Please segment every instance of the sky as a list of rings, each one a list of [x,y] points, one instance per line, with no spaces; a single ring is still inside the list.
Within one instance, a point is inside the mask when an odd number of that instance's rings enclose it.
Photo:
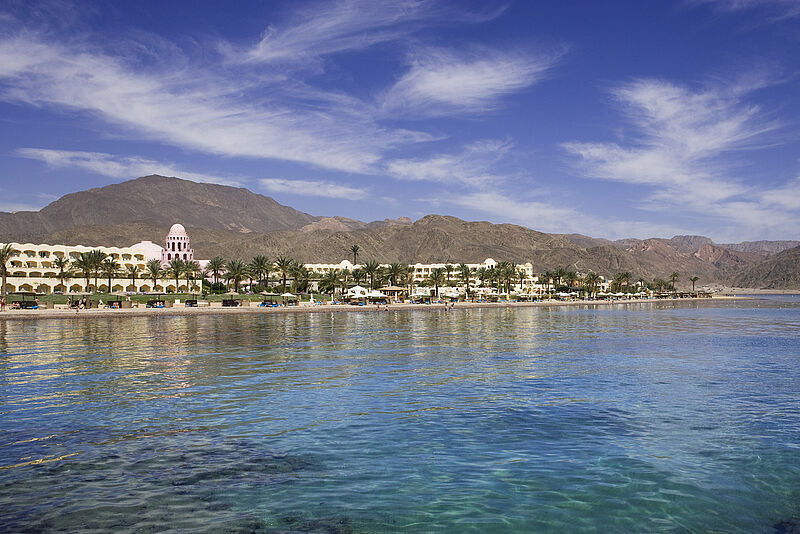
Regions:
[[[181,2],[78,2],[7,0],[0,5],[0,211],[37,210],[65,194],[154,174],[243,187],[313,215],[350,217],[366,221],[437,214],[523,225],[543,232],[578,233],[611,239],[706,235],[720,243],[762,239],[800,239],[800,3],[796,0],[730,0],[509,2],[400,0]]]

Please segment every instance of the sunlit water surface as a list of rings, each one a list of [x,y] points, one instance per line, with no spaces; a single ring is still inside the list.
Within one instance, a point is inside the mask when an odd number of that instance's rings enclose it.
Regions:
[[[594,308],[580,307],[401,312],[0,321],[0,531],[39,531],[97,529],[106,531],[361,532],[789,532],[800,525],[800,301],[795,296],[744,302],[665,303]]]

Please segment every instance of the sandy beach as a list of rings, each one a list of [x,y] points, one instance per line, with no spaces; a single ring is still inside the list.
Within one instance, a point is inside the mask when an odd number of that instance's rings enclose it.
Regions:
[[[185,307],[181,305],[170,308],[147,308],[143,307],[124,309],[93,309],[76,311],[64,308],[29,310],[10,310],[0,313],[0,320],[74,319],[116,317],[212,315],[241,314],[276,314],[345,312],[354,313],[375,313],[389,311],[420,311],[445,310],[444,304],[397,304],[383,305],[379,308],[373,305],[365,306],[341,305],[307,305],[298,306],[262,307],[256,305],[241,307],[223,307],[219,306],[197,307]],[[456,303],[451,311],[457,311],[461,309],[491,308],[563,307],[568,306],[601,307],[627,305],[654,304],[681,302],[704,302],[726,300],[746,299],[750,297],[726,296],[715,296],[711,299],[643,299],[600,301],[560,301],[483,303],[463,302]]]

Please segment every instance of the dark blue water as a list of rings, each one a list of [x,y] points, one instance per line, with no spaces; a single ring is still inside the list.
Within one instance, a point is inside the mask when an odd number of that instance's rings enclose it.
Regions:
[[[437,311],[12,321],[0,322],[0,531],[72,531],[381,532],[787,532],[800,527],[800,299],[791,297],[750,301],[628,305],[599,308],[534,308]]]

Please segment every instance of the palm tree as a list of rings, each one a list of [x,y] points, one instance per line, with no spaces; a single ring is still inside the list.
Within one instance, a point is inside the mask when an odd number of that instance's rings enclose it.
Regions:
[[[98,279],[102,269],[103,262],[106,258],[107,254],[98,249],[94,249],[89,252],[89,256],[91,268],[94,275],[94,291],[97,291]]]
[[[449,286],[450,283],[451,275],[454,269],[454,266],[448,263],[449,264],[445,264],[444,268],[446,273],[446,282]]]
[[[272,262],[266,256],[258,255],[251,260],[249,267],[250,271],[255,278],[258,284],[263,285],[264,277],[272,270]]]
[[[483,286],[488,278],[488,270],[484,267],[479,267],[475,273],[477,278],[481,282],[481,286]]]
[[[93,268],[92,258],[90,252],[81,252],[72,262],[73,268],[80,272],[85,280],[86,284],[86,291],[89,292],[90,284],[90,280]]]
[[[692,283],[692,292],[696,291],[695,290],[695,284],[699,279],[699,277],[695,275],[695,276],[690,277],[689,279]]]
[[[408,266],[404,264],[400,263],[391,263],[388,268],[386,273],[388,277],[390,285],[396,286],[399,279],[403,277],[407,271]]]
[[[444,284],[446,280],[446,272],[444,268],[433,268],[429,276],[429,282],[433,284],[435,288],[435,292],[437,299],[439,296],[439,286]]]
[[[355,269],[351,272],[349,269],[345,268],[340,271],[340,276],[339,281],[343,294],[347,291],[349,283],[351,276],[356,284],[358,284],[358,281],[356,281],[356,275],[360,276],[359,277],[359,281],[363,277],[363,273],[361,269]]]
[[[551,281],[554,279],[554,275],[552,271],[544,271],[546,272],[542,273],[541,278],[543,281],[544,286],[545,284],[545,290],[548,295],[550,292]]]
[[[473,272],[467,264],[463,263],[458,265],[459,269],[459,277],[464,284],[465,288],[465,294],[468,299],[470,296],[470,283],[472,276]]]
[[[570,291],[574,287],[575,283],[579,278],[576,272],[572,271],[566,271],[564,275],[564,281]]]
[[[130,265],[126,267],[126,276],[131,279],[131,283],[135,291],[136,286],[135,282],[140,271],[139,265]]]
[[[516,267],[510,262],[505,262],[505,261],[497,264],[495,268],[496,276],[496,280],[498,284],[498,289],[504,289],[506,293],[510,293],[511,280],[516,277]]]
[[[69,273],[68,271],[70,262],[69,259],[63,256],[56,256],[52,263],[55,268],[59,269],[58,278],[61,286],[66,293],[65,280],[69,278]]]
[[[617,292],[622,292],[622,287],[627,284],[630,279],[631,275],[629,272],[621,272],[616,274],[614,278],[614,282],[613,282],[617,289]]]
[[[319,283],[319,287],[320,291],[331,294],[332,298],[335,296],[336,288],[340,282],[340,273],[342,272],[337,269],[332,269],[324,273]]]
[[[225,267],[226,273],[226,278],[229,284],[231,280],[234,282],[234,291],[238,294],[240,281],[249,275],[247,267],[243,261],[238,259],[233,259],[226,263]]]
[[[12,247],[10,243],[0,246],[0,274],[2,277],[2,284],[0,292],[4,301],[7,293],[6,282],[8,274],[8,263],[12,257],[17,256],[20,252]]]
[[[369,277],[370,283],[370,289],[375,289],[375,278],[378,273],[380,266],[378,262],[374,260],[370,260],[364,265],[363,270],[365,274]]]
[[[672,272],[669,278],[671,284],[671,288],[674,292],[675,290],[675,284],[679,279],[680,276],[678,272]]]
[[[107,293],[112,293],[112,279],[118,275],[120,270],[120,265],[115,259],[111,257],[106,257],[101,263],[100,267],[100,271],[107,279],[108,283],[107,287],[108,289]]]
[[[600,282],[600,277],[597,273],[591,272],[585,276],[584,281],[585,286],[587,290],[590,294],[594,294]]]
[[[282,293],[286,293],[286,284],[287,278],[294,264],[294,260],[288,257],[284,256],[279,256],[275,261],[275,266],[277,270],[281,273],[282,281]]]
[[[159,277],[162,275],[162,271],[161,264],[160,260],[154,259],[147,262],[146,267],[147,274],[149,279],[153,281],[153,285],[151,289],[155,292]]]
[[[553,271],[552,276],[554,281],[555,289],[558,290],[563,284],[564,278],[567,272],[566,269],[559,267]]]
[[[197,278],[202,272],[202,271],[198,262],[194,260],[188,260],[184,262],[184,274],[190,284],[189,290],[194,291],[196,287],[196,283],[195,282]]]
[[[174,277],[176,283],[175,292],[178,293],[179,291],[179,281],[180,277],[184,274],[185,266],[185,261],[177,257],[170,261],[168,265],[166,270],[170,275]]]
[[[352,276],[353,282],[357,285],[361,283],[365,277],[365,273],[363,268],[356,268],[351,271],[346,268],[342,270],[342,275],[345,280],[349,279],[350,276]]]
[[[198,274],[198,279],[201,280],[201,286],[200,288],[201,292],[205,293],[205,288],[204,290],[203,282],[205,282],[210,274],[210,269],[209,271],[207,264],[205,267],[201,268]]]
[[[353,255],[354,260],[353,261],[353,266],[357,265],[357,261],[358,255],[360,249],[358,245],[356,244],[355,244],[351,246],[350,251]]]
[[[522,292],[524,282],[527,278],[527,274],[525,270],[521,269],[517,271],[517,276],[519,280],[520,292]]]
[[[219,283],[220,273],[224,270],[225,266],[225,261],[221,256],[217,256],[208,261],[207,267],[212,274],[213,280],[215,284]]]
[[[301,292],[306,291],[310,278],[310,271],[302,264],[296,261],[292,267],[292,277],[294,281],[294,292]]]

